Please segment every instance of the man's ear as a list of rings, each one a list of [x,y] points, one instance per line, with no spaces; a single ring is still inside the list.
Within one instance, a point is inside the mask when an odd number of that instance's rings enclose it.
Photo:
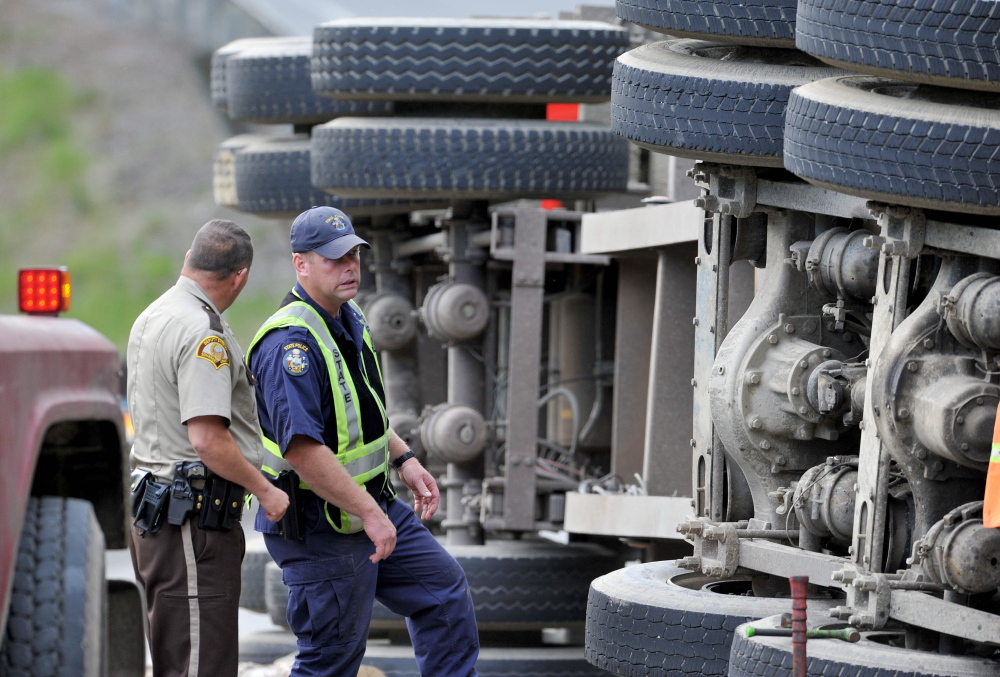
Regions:
[[[248,281],[249,273],[249,266],[247,266],[234,273],[232,277],[232,284],[234,289],[241,289],[244,284]]]

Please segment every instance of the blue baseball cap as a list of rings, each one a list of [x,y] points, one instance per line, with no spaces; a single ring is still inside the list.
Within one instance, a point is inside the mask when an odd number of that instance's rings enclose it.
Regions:
[[[326,206],[315,206],[296,217],[291,226],[290,237],[292,253],[313,251],[328,259],[339,259],[356,246],[362,245],[370,249],[370,244],[357,236],[349,217],[341,210]]]

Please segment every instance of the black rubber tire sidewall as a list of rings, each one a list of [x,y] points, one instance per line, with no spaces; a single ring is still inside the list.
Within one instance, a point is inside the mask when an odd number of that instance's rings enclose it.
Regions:
[[[289,630],[265,630],[246,635],[240,638],[239,645],[239,661],[263,664],[269,664],[290,654],[297,652],[297,641],[295,635]]]
[[[923,208],[985,214],[1000,214],[1000,186],[995,182],[1000,173],[1000,115],[998,111],[901,99],[870,90],[893,82],[861,75],[822,80],[796,90],[790,99],[786,121],[785,168],[816,185],[876,200]],[[900,87],[915,87],[906,83],[896,83]]]
[[[282,572],[280,568],[274,561],[265,564],[264,571],[265,604],[268,615],[274,625],[286,629],[290,627],[287,618],[287,612],[289,591],[282,579]]]
[[[312,128],[312,185],[343,196],[406,197],[432,199],[568,198],[592,198],[595,192],[624,191],[628,183],[628,144],[608,128],[589,124],[523,120],[416,118],[382,120],[346,117]]]
[[[809,640],[806,645],[807,661],[807,675],[814,677],[826,677],[833,674],[839,677],[992,677],[1000,672],[1000,663],[988,659],[947,655],[897,648],[869,639],[879,632],[863,632],[860,642],[852,643],[836,640]],[[745,637],[745,624],[735,630],[731,648],[729,677],[760,677],[777,674],[791,674],[792,656],[791,638],[763,636]],[[766,619],[760,623],[753,623],[761,627],[775,627],[774,619]]]
[[[516,649],[482,648],[476,663],[476,671],[479,677],[606,677],[606,673],[588,664],[580,648],[551,647],[545,648]],[[361,664],[376,668],[384,672],[387,677],[421,677],[410,646],[388,646],[370,641]]]
[[[306,134],[292,136],[259,138],[238,149],[233,155],[233,181],[238,210],[264,217],[281,218],[292,218],[314,206],[328,206],[340,209],[353,218],[378,214],[405,213],[415,209],[430,208],[438,205],[427,200],[358,197],[354,198],[343,198],[314,187],[311,181],[311,141]]]
[[[726,675],[730,646],[735,628],[748,620],[790,611],[791,599],[748,597],[718,594],[698,589],[690,589],[675,582],[679,576],[692,577],[701,576],[675,566],[673,560],[630,566],[596,579],[591,586],[586,623],[586,657],[593,665],[623,677],[702,675]]]
[[[588,589],[592,580],[620,566],[620,559],[614,552],[595,545],[577,544],[566,546],[521,541],[517,542],[495,542],[480,546],[445,546],[465,571],[473,599],[477,623],[482,627],[506,628],[555,626],[583,621],[587,610]],[[264,567],[268,615],[277,626],[288,627],[286,616],[287,610],[288,590],[281,579],[281,570],[271,561]],[[372,624],[385,629],[402,628],[406,621],[377,601],[373,605]]]
[[[959,4],[949,0],[799,0],[796,47],[838,66],[865,73],[950,87],[1000,91],[1000,4],[989,0],[967,0]]]
[[[298,39],[288,38],[266,45],[254,44],[229,56],[225,65],[227,108],[230,119],[269,124],[313,124],[327,121],[342,115],[385,115],[392,112],[392,102],[358,101],[340,101],[316,95],[313,91],[311,81],[311,63],[312,41],[307,35]]]
[[[319,93],[340,98],[490,102],[539,102],[572,101],[585,102],[606,100],[613,59],[628,48],[628,31],[599,22],[566,22],[457,19],[346,19],[319,24],[314,30],[313,89]]]
[[[482,627],[504,627],[557,625],[583,621],[586,612],[588,589],[592,580],[618,567],[621,562],[615,553],[599,546],[584,544],[561,546],[546,543],[500,541],[479,545],[445,546],[465,571],[474,605],[477,622]],[[386,621],[403,619],[376,601],[371,618],[382,627],[388,627]]]
[[[241,568],[241,589],[239,606],[255,612],[267,613],[265,578],[264,573],[265,567],[268,563],[273,561],[261,538],[255,538],[248,542]]]
[[[17,557],[8,620],[0,646],[0,675],[45,675],[102,677],[107,664],[106,583],[104,573],[104,537],[89,502],[78,499],[43,497],[29,499]]]
[[[787,65],[736,60],[719,60],[718,55],[744,52],[749,48],[727,47],[702,41],[675,40],[648,44],[624,54],[616,61],[612,87],[611,125],[613,130],[631,141],[654,151],[693,159],[762,166],[781,166],[785,107],[790,93],[796,87],[818,79],[843,73],[792,50],[767,51],[762,48],[757,52],[770,60],[785,60],[803,65]]]
[[[241,38],[230,42],[214,51],[210,61],[210,97],[214,106],[220,110],[227,111],[228,101],[226,82],[226,65],[229,57],[244,49],[252,46],[274,44],[276,40],[285,38],[258,37],[256,38]]]
[[[693,0],[616,0],[617,15],[624,20],[676,37],[686,37],[723,43],[791,48],[795,46],[796,1],[792,0],[720,0],[710,3]]]
[[[266,141],[268,136],[260,134],[243,134],[228,138],[216,147],[213,159],[213,197],[216,205],[237,209],[238,203],[236,188],[234,161],[235,155],[239,150],[257,141]]]

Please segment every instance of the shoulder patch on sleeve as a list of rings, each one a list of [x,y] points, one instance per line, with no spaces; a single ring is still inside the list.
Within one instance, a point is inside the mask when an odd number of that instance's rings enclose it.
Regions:
[[[230,362],[229,355],[225,341],[221,337],[215,336],[209,336],[201,341],[196,352],[197,357],[211,362],[217,370],[223,366],[229,366]]]
[[[301,344],[293,343],[286,347],[282,359],[282,365],[286,372],[293,376],[301,376],[308,372],[310,364],[309,359],[306,353],[307,348]]]

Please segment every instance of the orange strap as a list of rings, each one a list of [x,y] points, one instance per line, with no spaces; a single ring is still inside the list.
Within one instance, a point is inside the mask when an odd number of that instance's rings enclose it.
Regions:
[[[1000,406],[998,406],[998,414],[995,422],[990,460],[987,477],[984,504],[983,520],[986,527],[995,528],[1000,527]]]

